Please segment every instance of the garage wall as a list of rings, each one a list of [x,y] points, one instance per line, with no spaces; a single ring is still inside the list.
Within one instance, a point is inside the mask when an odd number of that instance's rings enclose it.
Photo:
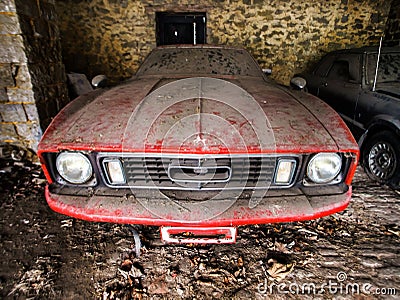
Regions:
[[[0,0],[0,150],[3,142],[35,150],[42,133],[56,113],[69,101],[66,88],[63,61],[69,71],[83,72],[91,76],[101,73],[106,74],[114,81],[126,78],[134,74],[139,64],[156,44],[155,29],[155,12],[205,12],[207,16],[207,43],[235,45],[243,45],[253,53],[263,67],[272,68],[274,79],[286,84],[293,74],[302,70],[326,52],[340,48],[376,44],[387,26],[386,38],[397,45],[399,40],[399,0],[316,0],[312,1],[288,0],[195,0],[182,0],[177,4],[171,0]],[[61,54],[60,31],[62,39],[63,60]]]
[[[183,12],[195,11],[207,13],[207,42],[215,44],[243,45],[253,53],[262,66],[273,69],[273,76],[278,82],[287,83],[294,73],[302,70],[326,52],[340,48],[376,44],[384,31],[392,0],[317,0],[311,1],[289,0],[213,0],[182,0],[177,4],[172,0],[146,0],[142,1],[124,0],[56,0],[56,4],[66,66],[69,71],[83,72],[91,76],[101,73],[105,74],[115,81],[133,75],[142,60],[156,44],[155,29],[155,13],[164,11]]]
[[[56,22],[54,0],[0,0],[0,147],[5,144],[9,144],[35,151],[42,134],[42,129],[45,129],[54,115],[69,101],[66,88],[66,81],[64,67],[62,61],[58,27]]]

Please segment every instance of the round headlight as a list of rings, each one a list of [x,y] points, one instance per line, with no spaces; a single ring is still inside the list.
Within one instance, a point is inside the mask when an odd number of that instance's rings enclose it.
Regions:
[[[342,163],[342,159],[338,154],[334,153],[320,153],[311,158],[307,168],[307,175],[309,179],[316,183],[327,183],[335,179],[339,173],[341,169]]]
[[[78,184],[82,184],[88,181],[92,177],[93,171],[92,166],[88,158],[84,155],[80,153],[76,152],[62,152],[57,156],[56,163],[56,167],[58,172],[63,179],[71,183]]]

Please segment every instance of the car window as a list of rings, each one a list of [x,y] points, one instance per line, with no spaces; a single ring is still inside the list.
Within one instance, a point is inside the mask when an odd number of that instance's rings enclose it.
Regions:
[[[138,71],[136,75],[166,75],[170,74],[177,75],[181,74],[202,75],[214,74],[217,75],[233,75],[244,76],[263,77],[262,72],[258,65],[247,51],[239,49],[205,48],[161,48],[153,51],[146,59]]]
[[[346,81],[348,81],[350,77],[349,72],[349,63],[346,61],[335,61],[330,69],[327,77],[331,79]]]
[[[316,67],[314,71],[315,75],[319,76],[320,77],[324,77],[326,76],[331,65],[335,57],[332,55],[329,54],[325,56]]]
[[[379,62],[377,81],[377,83],[394,82],[400,82],[400,53],[393,52],[395,53],[385,53],[381,55]],[[375,77],[377,58],[377,52],[372,54],[368,54],[367,59],[367,83],[372,85]]]
[[[328,78],[333,79],[349,82],[354,82],[361,83],[360,68],[360,62],[361,56],[357,54],[345,54],[343,55],[339,55],[333,63],[330,69],[328,74]]]

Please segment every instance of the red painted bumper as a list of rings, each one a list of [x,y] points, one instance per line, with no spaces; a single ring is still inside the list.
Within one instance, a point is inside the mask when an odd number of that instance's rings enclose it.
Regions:
[[[295,195],[285,196],[265,196],[255,208],[249,208],[249,201],[244,199],[239,199],[223,212],[212,218],[204,220],[193,220],[193,216],[201,212],[189,211],[184,218],[176,219],[165,217],[160,217],[151,212],[143,206],[141,202],[134,197],[86,196],[80,196],[62,195],[51,193],[46,186],[46,198],[49,205],[54,211],[73,217],[90,221],[107,222],[131,224],[139,224],[159,226],[195,226],[202,227],[233,226],[281,222],[286,222],[306,220],[318,218],[344,210],[349,203],[351,196],[351,185],[346,193],[341,194],[318,196]]]

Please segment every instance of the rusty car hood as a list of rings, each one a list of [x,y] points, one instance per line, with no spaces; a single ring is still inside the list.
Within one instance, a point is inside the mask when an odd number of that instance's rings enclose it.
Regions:
[[[250,152],[281,153],[322,151],[353,150],[358,148],[353,138],[340,118],[329,106],[312,96],[302,92],[296,92],[259,79],[245,77],[225,79],[207,78],[165,79],[154,77],[143,77],[139,80],[133,79],[120,86],[105,90],[97,90],[74,100],[58,114],[46,131],[39,147],[39,151],[81,150],[94,151],[119,151],[136,152],[149,151],[158,152],[163,151],[193,153]],[[340,137],[335,141],[331,135]]]

